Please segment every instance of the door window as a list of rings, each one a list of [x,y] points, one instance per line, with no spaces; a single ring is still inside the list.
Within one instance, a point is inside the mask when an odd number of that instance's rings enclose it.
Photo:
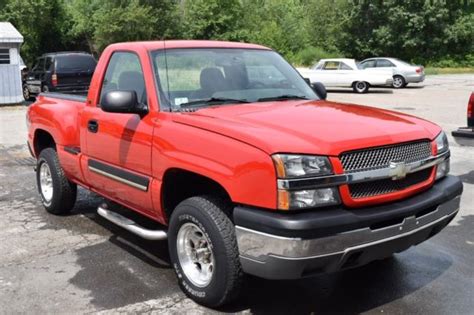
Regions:
[[[342,62],[340,65],[340,70],[353,70],[351,67],[346,64]]]
[[[394,64],[388,60],[384,59],[380,59],[382,60],[377,60],[377,67],[394,67]]]
[[[147,102],[147,97],[143,72],[139,58],[136,54],[128,52],[115,52],[112,56],[109,62],[103,82],[101,92],[101,99],[106,92],[117,90],[135,91],[138,99],[141,103],[146,104]]]
[[[51,69],[52,63],[52,59],[51,57],[47,57],[45,60],[45,70],[48,71],[53,69]]]
[[[45,59],[43,58],[39,58],[36,63],[32,70],[33,71],[39,72],[44,70],[45,63]]]
[[[362,62],[360,65],[361,69],[374,68],[376,65],[376,61],[374,60],[367,60],[369,61]]]
[[[341,63],[334,61],[327,61],[324,66],[323,69],[326,70],[338,70],[339,68],[339,64]]]

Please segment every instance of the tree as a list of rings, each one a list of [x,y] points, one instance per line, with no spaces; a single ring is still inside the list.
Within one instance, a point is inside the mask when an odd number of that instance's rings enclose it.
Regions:
[[[239,39],[240,22],[244,13],[241,4],[239,0],[193,0],[182,2],[182,9],[184,26],[183,37],[191,39],[221,39],[234,40]]]
[[[11,22],[19,31],[24,37],[24,42],[21,49],[21,52],[25,62],[31,64],[37,56],[45,52],[57,51],[67,48],[65,36],[67,25],[67,18],[61,0],[11,0],[6,2],[6,4],[0,15],[0,20],[5,20]]]
[[[95,22],[94,39],[94,43],[100,52],[108,45],[112,43],[127,41],[149,40],[154,39],[153,36],[155,34],[154,27],[158,20],[158,16],[155,16],[151,6],[141,5],[138,0],[131,0],[127,5],[115,7],[110,4],[101,6],[93,15],[93,21]]]

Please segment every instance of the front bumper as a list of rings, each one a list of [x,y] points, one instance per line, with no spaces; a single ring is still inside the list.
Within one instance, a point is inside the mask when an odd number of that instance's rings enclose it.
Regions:
[[[295,279],[325,272],[332,272],[362,265],[374,260],[386,257],[396,252],[400,252],[429,238],[444,228],[455,216],[459,209],[462,184],[457,177],[449,176],[437,182],[430,190],[411,198],[389,204],[363,209],[353,209],[337,208],[289,214],[285,214],[238,207],[234,211],[234,219],[241,263],[245,272],[268,279]]]

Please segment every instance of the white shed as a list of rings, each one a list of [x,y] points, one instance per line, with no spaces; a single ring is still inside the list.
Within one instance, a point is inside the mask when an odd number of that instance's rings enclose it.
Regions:
[[[23,102],[21,73],[20,68],[21,64],[21,60],[19,52],[20,50],[20,46],[23,42],[23,37],[11,23],[7,22],[0,22],[0,104],[11,104]]]

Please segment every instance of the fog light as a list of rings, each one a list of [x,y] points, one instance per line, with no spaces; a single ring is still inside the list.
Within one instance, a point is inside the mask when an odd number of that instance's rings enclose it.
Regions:
[[[288,191],[284,190],[280,190],[278,195],[279,199],[278,205],[280,210],[291,210],[308,208],[326,206],[335,205],[340,203],[340,198],[337,189],[338,188],[333,187],[327,188],[308,190]]]
[[[448,158],[441,163],[437,165],[436,174],[436,180],[437,180],[444,177],[449,173],[450,169],[450,161]]]

